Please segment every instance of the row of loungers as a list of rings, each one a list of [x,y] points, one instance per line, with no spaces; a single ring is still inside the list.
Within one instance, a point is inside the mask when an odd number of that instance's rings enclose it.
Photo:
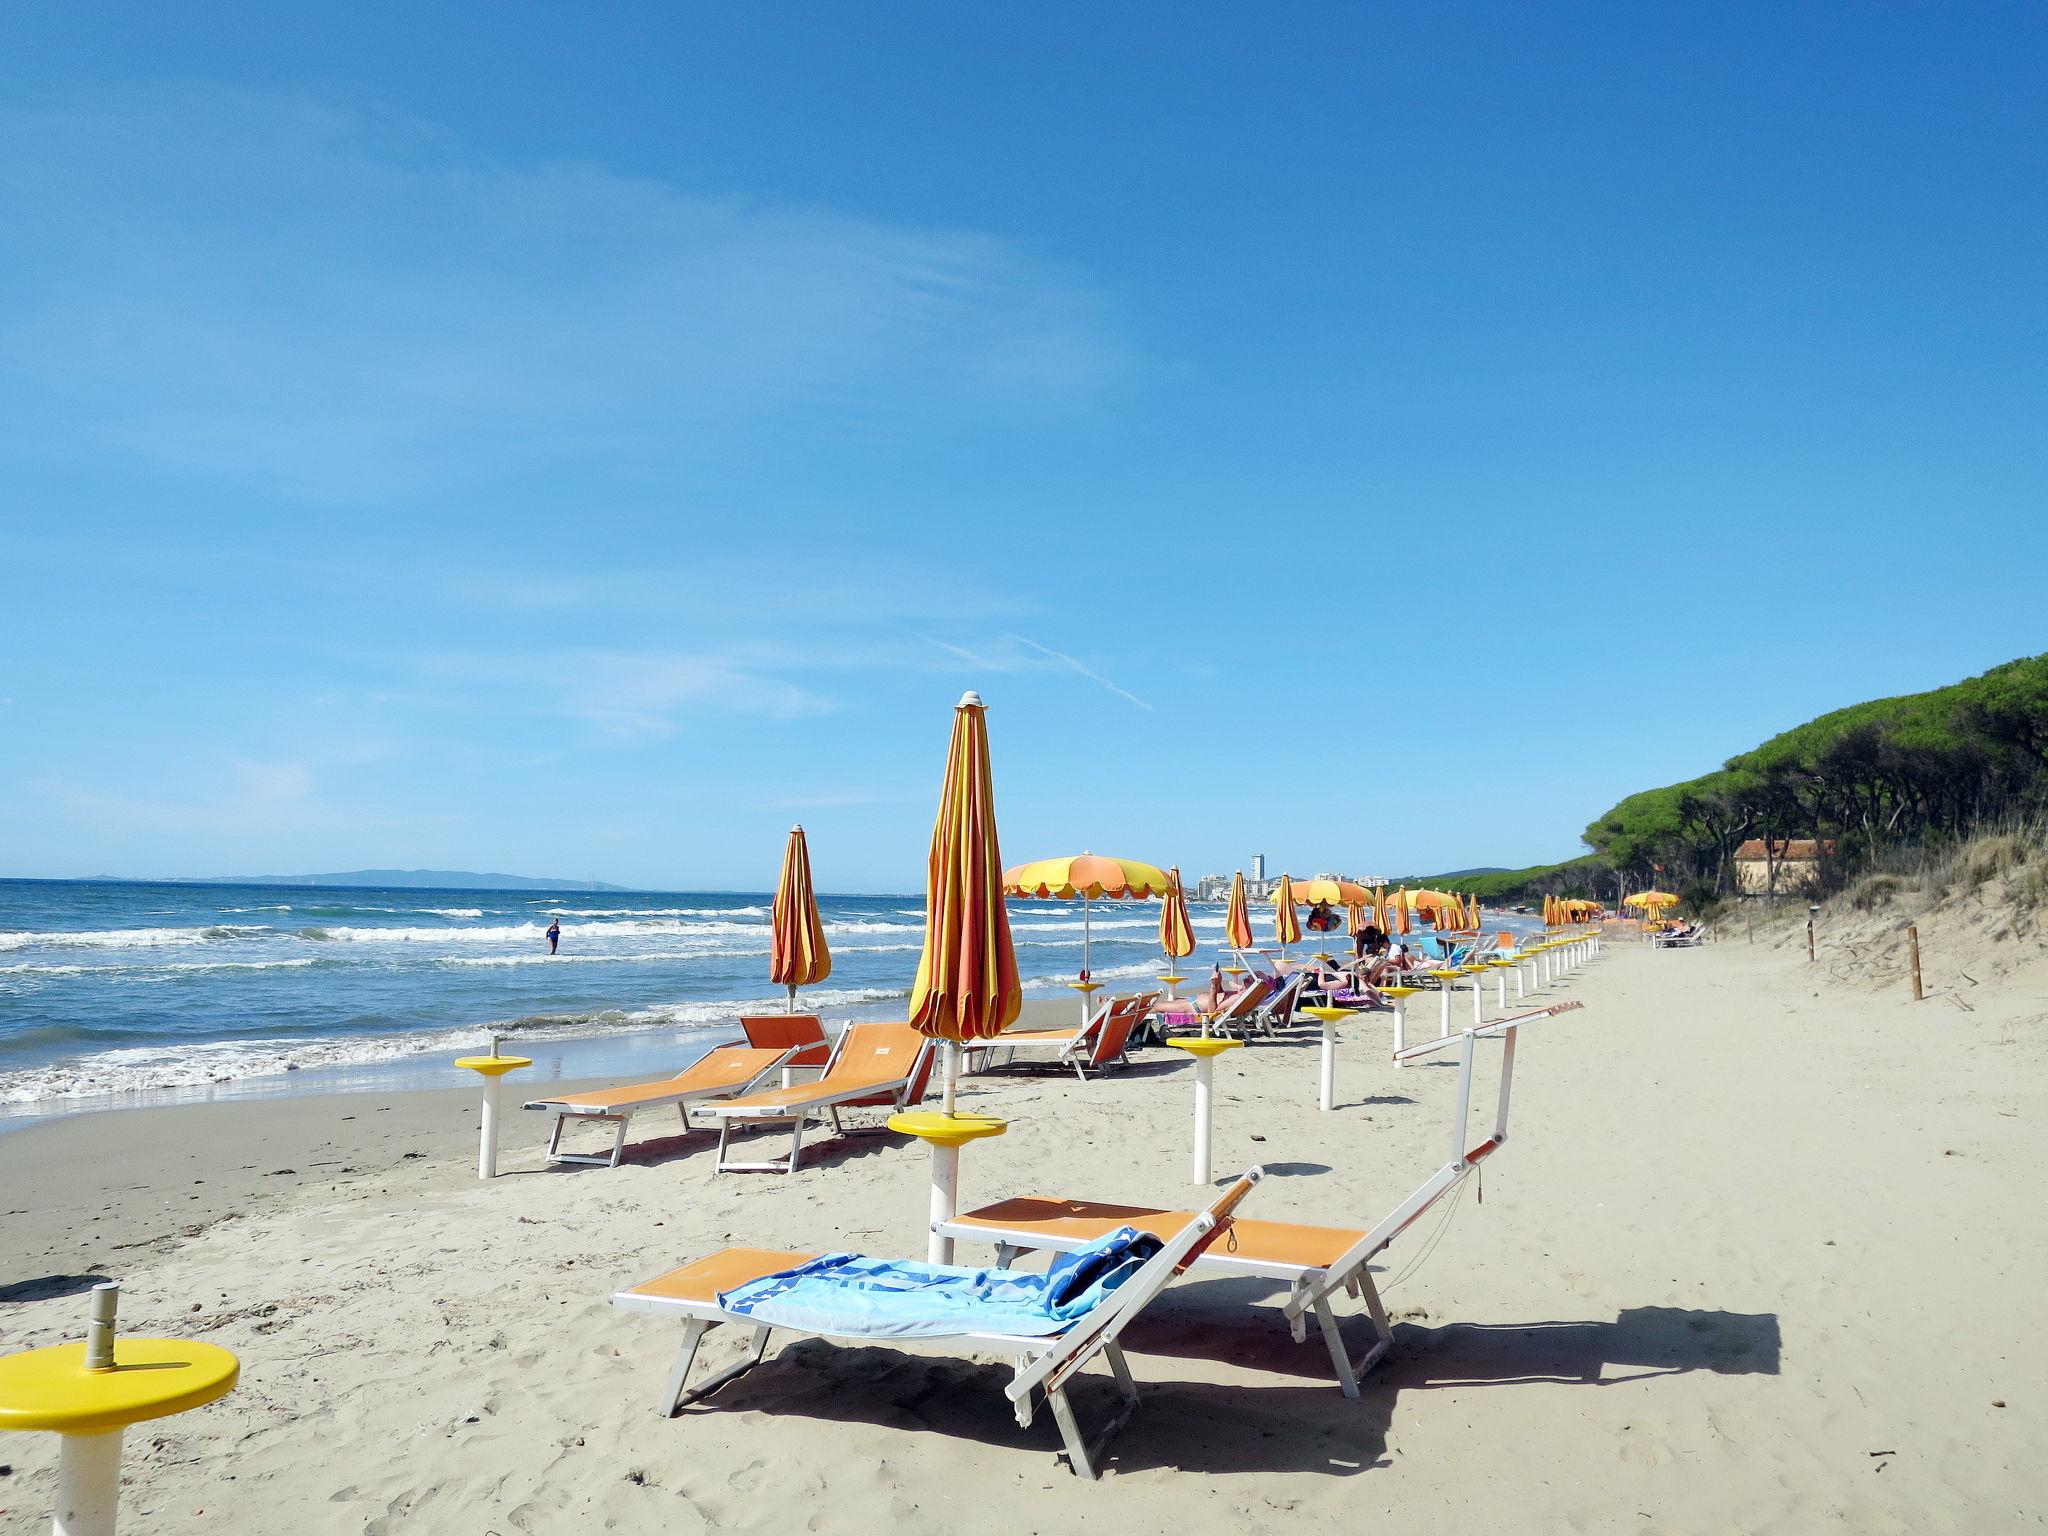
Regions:
[[[1460,1071],[1450,1158],[1373,1227],[1361,1229],[1247,1220],[1234,1213],[1264,1175],[1254,1167],[1201,1211],[1185,1211],[1044,1196],[1006,1200],[933,1225],[942,1236],[994,1245],[994,1270],[747,1248],[725,1248],[611,1297],[621,1308],[683,1319],[684,1341],[661,1395],[659,1411],[670,1417],[761,1363],[773,1330],[853,1344],[908,1337],[1006,1356],[1013,1368],[1004,1390],[1021,1425],[1030,1426],[1039,1397],[1052,1409],[1072,1471],[1095,1478],[1103,1442],[1131,1416],[1139,1394],[1118,1339],[1130,1322],[1183,1272],[1202,1271],[1279,1280],[1289,1288],[1281,1311],[1298,1343],[1313,1317],[1343,1395],[1359,1396],[1359,1377],[1391,1348],[1392,1331],[1369,1266],[1505,1143],[1518,1032],[1530,1022],[1584,1006],[1569,1001],[1410,1047],[1403,1058],[1457,1049]],[[1099,1355],[1117,1382],[1121,1402],[1110,1423],[1094,1437],[1083,1436],[1064,1389],[1073,1375]],[[1471,1095],[1476,1040],[1498,1037],[1504,1045],[1492,1134],[1468,1145],[1465,1118]],[[725,1324],[752,1329],[751,1344],[739,1362],[691,1386],[690,1376],[705,1334]],[[1362,1357],[1352,1358],[1332,1304],[1339,1291],[1362,1301],[1373,1338]],[[1019,1253],[1043,1250],[1059,1256],[1044,1276],[1010,1270]]]

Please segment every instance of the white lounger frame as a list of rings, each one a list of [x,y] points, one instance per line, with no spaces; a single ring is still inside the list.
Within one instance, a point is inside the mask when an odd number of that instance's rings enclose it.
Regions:
[[[912,1057],[909,1069],[901,1078],[846,1089],[833,1096],[800,1104],[747,1106],[739,1109],[711,1103],[704,1112],[719,1120],[720,1131],[714,1172],[755,1171],[793,1173],[799,1165],[804,1133],[810,1122],[830,1119],[836,1134],[846,1132],[838,1116],[841,1105],[893,1093],[892,1110],[902,1111],[909,1088],[917,1080],[932,1049],[932,1042],[924,1039]],[[773,1161],[735,1161],[728,1157],[729,1140],[735,1122],[772,1122],[791,1121],[790,1146],[787,1158]],[[819,1081],[829,1078],[853,1026],[848,1026],[837,1038]],[[792,1098],[819,1084],[815,1082],[790,1089]]]
[[[1249,1259],[1220,1245],[1207,1250],[1195,1261],[1196,1267],[1285,1281],[1292,1288],[1282,1310],[1295,1341],[1306,1341],[1308,1317],[1314,1316],[1344,1396],[1359,1397],[1359,1379],[1385,1355],[1392,1342],[1390,1325],[1369,1267],[1405,1230],[1464,1181],[1506,1141],[1515,1052],[1519,1028],[1534,1021],[1586,1006],[1575,1001],[1534,1010],[1411,1047],[1396,1054],[1396,1060],[1424,1056],[1453,1046],[1460,1050],[1460,1063],[1449,1160],[1326,1269]],[[1493,1133],[1477,1145],[1466,1147],[1474,1065],[1474,1042],[1495,1036],[1505,1040]],[[956,1240],[994,1242],[999,1266],[1007,1267],[1019,1252],[1031,1250],[1073,1251],[1086,1240],[956,1220],[934,1224],[933,1231]],[[1363,1302],[1373,1323],[1374,1341],[1361,1358],[1353,1360],[1342,1337],[1331,1301],[1340,1289]]]
[[[1098,1479],[1100,1451],[1132,1415],[1140,1398],[1118,1340],[1123,1329],[1190,1263],[1189,1257],[1228,1221],[1230,1211],[1265,1175],[1255,1166],[1102,1302],[1059,1334],[1047,1337],[978,1332],[921,1337],[918,1342],[955,1346],[962,1352],[989,1351],[1012,1360],[1012,1378],[1003,1388],[1020,1426],[1029,1428],[1035,1417],[1034,1391],[1042,1392],[1058,1426],[1071,1469],[1084,1479]],[[762,1362],[773,1326],[709,1303],[645,1295],[628,1290],[613,1294],[611,1301],[620,1308],[687,1318],[684,1340],[657,1407],[663,1417],[674,1417],[684,1406],[697,1403]],[[1100,1353],[1119,1387],[1119,1404],[1112,1418],[1092,1437],[1083,1435],[1064,1390],[1069,1379]],[[752,1329],[751,1345],[742,1360],[690,1387],[687,1382],[700,1344],[710,1329],[728,1323]],[[797,1337],[816,1337],[853,1345],[901,1342],[889,1339],[785,1329]]]
[[[606,1108],[565,1099],[545,1099],[526,1102],[524,1109],[552,1112],[556,1116],[546,1148],[546,1161],[550,1164],[572,1164],[616,1168],[621,1161],[631,1116],[642,1111],[674,1105],[679,1111],[684,1132],[695,1130],[688,1113],[690,1103],[713,1102],[751,1092],[803,1047],[791,1047],[749,1081],[733,1087],[687,1089],[671,1095],[654,1094],[629,1108]],[[559,1147],[568,1122],[613,1123],[615,1138],[608,1154],[566,1153]],[[724,1047],[714,1047],[702,1060]]]

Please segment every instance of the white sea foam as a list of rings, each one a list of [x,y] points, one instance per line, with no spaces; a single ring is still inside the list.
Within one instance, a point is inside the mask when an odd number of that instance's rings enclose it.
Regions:
[[[740,1013],[782,1011],[786,999],[780,998],[678,1003],[638,1009],[528,1018],[402,1035],[345,1036],[316,1040],[272,1039],[128,1047],[98,1052],[69,1063],[0,1074],[0,1103],[14,1104],[236,1082],[302,1070],[371,1065],[426,1055],[442,1055],[485,1048],[494,1034],[525,1045],[634,1032],[699,1032],[707,1042],[720,1033],[736,1033]],[[812,1011],[856,1008],[904,998],[905,988],[810,988],[801,997]]]

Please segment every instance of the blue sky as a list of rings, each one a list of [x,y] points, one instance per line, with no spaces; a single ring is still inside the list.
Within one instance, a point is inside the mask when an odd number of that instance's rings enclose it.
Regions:
[[[798,818],[826,889],[916,888],[954,699],[967,686],[988,698],[1006,854],[1118,851],[1205,872],[1248,862],[1386,873],[1569,856],[1586,821],[1630,790],[1689,776],[1827,707],[1935,685],[2045,647],[2048,14],[2033,6],[886,6],[98,7],[21,3],[0,14],[0,796],[0,874],[217,873],[403,864],[556,873],[659,886],[764,887]]]

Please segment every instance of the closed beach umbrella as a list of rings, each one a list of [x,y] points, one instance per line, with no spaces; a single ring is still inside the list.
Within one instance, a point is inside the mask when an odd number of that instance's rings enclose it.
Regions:
[[[1369,907],[1367,903],[1362,902],[1350,905],[1348,911],[1347,934],[1354,939],[1362,935],[1369,924]]]
[[[1021,991],[1003,888],[984,707],[977,693],[967,692],[957,706],[941,798],[928,857],[925,939],[909,1001],[909,1021],[922,1035],[946,1041],[945,1111],[953,1113],[959,1042],[996,1036],[1016,1018],[1021,1006]]]
[[[1383,934],[1391,932],[1388,910],[1387,892],[1383,886],[1375,888],[1373,906],[1375,924]]]
[[[790,833],[772,907],[771,980],[788,988],[790,1011],[794,1012],[797,988],[822,982],[830,975],[832,964],[815,895],[805,833],[799,824]]]
[[[1242,871],[1234,872],[1226,919],[1226,939],[1229,948],[1238,952],[1251,948],[1254,941],[1249,917],[1245,886]]]
[[[1172,960],[1191,955],[1197,946],[1177,867],[1168,871],[1168,889],[1162,905],[1159,933],[1161,950]]]
[[[1479,930],[1482,922],[1479,900],[1475,892],[1468,894],[1467,903],[1468,910],[1467,915],[1469,927],[1475,932]]]
[[[1394,900],[1394,916],[1400,936],[1410,936],[1413,930],[1412,911],[1405,886],[1398,891]]]
[[[1300,940],[1301,932],[1291,880],[1287,874],[1282,873],[1272,897],[1275,907],[1274,929],[1276,938],[1282,947],[1283,957],[1287,945]]]

